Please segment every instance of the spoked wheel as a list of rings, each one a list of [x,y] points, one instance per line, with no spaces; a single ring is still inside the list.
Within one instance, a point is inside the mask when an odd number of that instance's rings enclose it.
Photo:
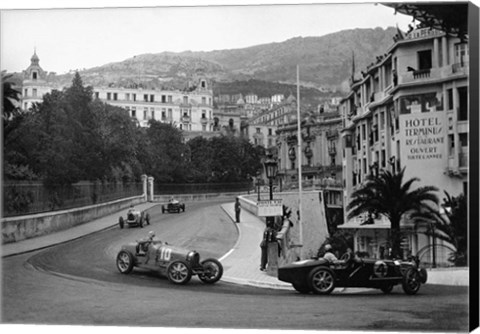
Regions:
[[[298,292],[302,294],[307,294],[311,291],[307,284],[303,283],[304,284],[296,283],[292,283],[293,288]]]
[[[202,260],[201,264],[204,270],[204,272],[198,276],[200,280],[207,284],[211,284],[215,283],[220,280],[223,274],[223,267],[221,263],[217,260],[215,259],[207,259],[203,261]]]
[[[394,285],[392,284],[388,284],[388,283],[386,284],[380,288],[381,290],[384,294],[388,294],[392,292]]]
[[[308,281],[309,287],[315,294],[330,294],[334,290],[335,286],[335,278],[334,274],[330,269],[322,267],[312,269],[309,275]]]
[[[130,252],[121,250],[118,254],[116,262],[117,268],[122,274],[129,274],[132,270],[134,266],[134,260],[133,256]]]
[[[167,268],[167,277],[170,282],[181,285],[188,283],[190,281],[192,274],[192,272],[189,266],[186,262],[181,260],[176,260],[178,261],[172,261]]]
[[[409,295],[413,295],[417,293],[420,288],[421,284],[421,279],[416,269],[415,268],[411,268],[406,271],[406,272],[403,278],[402,283],[402,287],[405,293]]]

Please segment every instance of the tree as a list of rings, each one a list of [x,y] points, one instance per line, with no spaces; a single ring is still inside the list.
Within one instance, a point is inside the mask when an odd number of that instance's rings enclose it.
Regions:
[[[447,242],[455,247],[456,250],[451,255],[449,260],[458,266],[462,266],[467,265],[468,235],[468,207],[466,195],[462,194],[456,197],[452,196],[445,191],[445,197],[441,206],[443,209],[442,211],[437,208],[427,208],[420,214],[415,214],[411,216],[416,224],[427,223],[428,227],[425,234]]]
[[[4,121],[9,119],[14,116],[20,113],[20,109],[18,105],[20,98],[20,92],[14,88],[14,84],[8,80],[11,79],[12,75],[4,75],[2,72],[2,94],[3,98],[2,103],[2,113]]]
[[[400,223],[402,218],[406,213],[415,212],[419,213],[429,209],[432,203],[438,204],[438,197],[433,193],[439,189],[432,186],[423,186],[412,190],[412,184],[420,180],[416,177],[403,182],[405,170],[405,166],[401,171],[395,174],[384,170],[377,176],[368,176],[364,184],[352,193],[351,200],[347,206],[348,215],[348,219],[353,218],[363,213],[374,214],[381,214],[387,217],[391,224],[390,243],[392,247],[393,256],[399,257],[401,253],[401,249],[400,245],[402,234],[401,236]]]

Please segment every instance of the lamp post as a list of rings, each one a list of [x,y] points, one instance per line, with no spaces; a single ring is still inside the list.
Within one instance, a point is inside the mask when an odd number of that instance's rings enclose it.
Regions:
[[[278,165],[276,160],[272,158],[272,154],[269,154],[266,159],[264,163],[264,164],[266,175],[269,180],[270,200],[273,200],[273,181],[276,177],[278,170]]]

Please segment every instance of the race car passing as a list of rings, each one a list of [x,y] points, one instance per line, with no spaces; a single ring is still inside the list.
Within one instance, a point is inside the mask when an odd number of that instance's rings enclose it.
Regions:
[[[200,280],[207,284],[213,284],[220,280],[223,274],[223,265],[217,260],[212,258],[208,258],[202,261],[198,252],[173,246],[154,238],[154,234],[150,231],[150,237],[145,240],[133,242],[126,245],[122,246],[116,258],[116,265],[121,274],[129,274],[136,267],[146,268],[158,272],[162,275],[167,277],[170,282],[181,285],[188,283],[193,275],[197,275]]]
[[[162,213],[168,212],[171,213],[180,213],[180,211],[184,212],[185,210],[185,204],[173,199],[169,201],[169,203],[165,206],[166,205],[162,205]]]
[[[376,288],[381,290],[386,294],[390,293],[395,285],[401,284],[403,289],[406,294],[413,295],[419,291],[421,284],[426,283],[427,279],[427,273],[424,268],[420,268],[418,258],[409,261],[386,260],[353,258],[349,254],[344,256],[342,260],[331,262],[323,258],[302,260],[283,266],[278,269],[278,279],[282,281],[291,283],[295,290],[301,293],[329,294],[337,287],[359,287]]]
[[[146,223],[146,225],[150,225],[150,217],[149,213],[142,211],[135,210],[131,207],[127,213],[126,218],[125,220],[121,215],[119,218],[119,225],[122,230],[126,224],[127,226],[131,227],[138,226],[142,228]]]

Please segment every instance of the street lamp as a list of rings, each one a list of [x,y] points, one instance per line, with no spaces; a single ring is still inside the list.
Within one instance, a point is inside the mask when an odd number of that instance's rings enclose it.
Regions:
[[[276,177],[278,170],[278,165],[276,160],[272,158],[272,154],[269,154],[266,159],[264,163],[264,164],[266,175],[269,180],[270,196],[270,200],[273,200],[273,181]]]

